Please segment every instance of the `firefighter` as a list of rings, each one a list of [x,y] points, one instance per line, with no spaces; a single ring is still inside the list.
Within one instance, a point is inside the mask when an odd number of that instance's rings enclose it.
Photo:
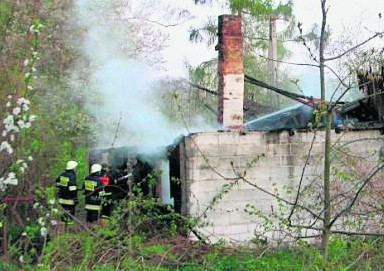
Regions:
[[[69,225],[73,224],[73,218],[71,217],[75,215],[75,209],[78,202],[77,195],[77,185],[76,170],[78,163],[75,161],[68,161],[66,165],[65,171],[58,176],[56,180],[56,186],[58,189],[58,201],[66,212],[62,215],[61,220],[65,225]]]
[[[90,175],[85,178],[84,186],[85,200],[85,207],[87,214],[87,222],[96,222],[99,220],[99,216],[101,209],[101,202],[102,204],[101,197],[104,192],[104,185],[102,181],[101,175],[102,167],[100,164],[94,164],[91,166]]]
[[[113,178],[114,177],[109,174],[112,174],[111,170],[111,166],[103,163],[102,168],[102,174],[101,179],[104,185],[104,193],[102,193],[102,203],[101,216],[100,223],[105,226],[108,222],[112,213],[113,208],[115,201],[114,194],[114,190],[113,192],[114,187],[111,183],[111,178]]]

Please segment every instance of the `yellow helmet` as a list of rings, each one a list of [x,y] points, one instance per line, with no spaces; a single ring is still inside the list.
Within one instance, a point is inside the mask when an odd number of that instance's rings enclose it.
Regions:
[[[68,161],[66,165],[66,170],[72,170],[76,168],[78,164],[76,161]]]

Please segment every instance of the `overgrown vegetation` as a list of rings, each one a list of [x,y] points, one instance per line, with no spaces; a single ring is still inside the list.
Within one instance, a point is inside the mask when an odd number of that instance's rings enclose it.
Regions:
[[[259,241],[242,246],[231,246],[223,242],[212,245],[201,241],[191,241],[188,236],[199,221],[182,216],[153,198],[148,198],[137,190],[128,198],[116,203],[115,211],[108,225],[84,225],[81,210],[73,228],[62,228],[58,221],[63,210],[56,204],[53,180],[63,169],[65,162],[72,159],[79,161],[78,172],[79,185],[88,172],[88,151],[94,140],[92,131],[94,118],[85,110],[84,81],[74,87],[70,73],[82,52],[67,43],[68,39],[75,39],[76,35],[82,35],[82,28],[68,23],[72,11],[72,1],[17,1],[5,0],[0,3],[0,99],[1,105],[0,118],[3,122],[1,145],[1,185],[0,226],[4,232],[0,270],[237,270],[318,270],[325,266],[317,246],[304,243],[291,247],[276,247],[272,244]],[[328,245],[328,268],[336,270],[380,270],[384,264],[382,253],[384,246],[381,238],[357,238],[332,236]],[[183,84],[173,84],[177,89],[164,94],[167,105],[162,108],[169,118],[181,122],[186,121],[186,114],[191,119],[196,112],[203,112],[204,119],[212,120],[212,106],[216,103],[215,98],[207,94],[186,92]],[[215,60],[190,69],[190,75],[194,82],[212,89],[216,88]],[[166,36],[153,36],[156,45],[146,49],[143,36],[137,43],[139,49],[125,48],[128,55],[137,57],[163,48]],[[267,78],[263,67],[267,64],[248,53],[245,58],[245,65],[249,72],[259,74],[261,79]],[[343,180],[351,181],[351,174],[340,169],[332,168],[332,175]],[[251,98],[256,95],[262,100],[268,97],[259,89],[249,89],[247,95]],[[147,15],[144,11],[135,18],[138,32],[142,31],[139,25]],[[151,36],[154,32],[151,20],[147,19],[145,25],[141,25]],[[88,72],[83,70],[77,73],[79,81],[88,80]],[[247,2],[231,1],[236,9],[242,10]],[[264,48],[265,44],[249,44],[248,50]],[[122,7],[116,4],[116,11]],[[88,67],[82,62],[81,68]],[[152,176],[152,184],[157,176]],[[286,13],[287,9],[277,11]],[[84,208],[80,203],[78,209]]]

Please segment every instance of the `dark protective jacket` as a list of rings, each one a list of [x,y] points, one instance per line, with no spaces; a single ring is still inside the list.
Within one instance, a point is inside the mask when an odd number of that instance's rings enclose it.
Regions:
[[[59,190],[58,191],[58,200],[60,204],[67,205],[76,205],[78,201],[77,198],[77,183],[76,174],[74,170],[66,170],[66,171],[62,173],[57,177],[56,182],[56,186]]]
[[[101,204],[102,202],[101,197],[103,196],[104,192],[104,185],[101,179],[100,173],[94,173],[89,175],[89,176],[85,178],[84,186],[85,200],[85,209],[88,210],[92,210],[97,211],[101,210]]]

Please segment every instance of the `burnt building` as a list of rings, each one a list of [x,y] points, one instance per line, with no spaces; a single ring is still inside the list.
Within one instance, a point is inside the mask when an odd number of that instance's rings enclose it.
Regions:
[[[203,225],[198,230],[211,241],[244,242],[260,238],[274,240],[279,240],[287,236],[286,228],[280,222],[279,218],[286,218],[288,209],[282,210],[281,202],[277,198],[283,198],[288,202],[294,202],[299,187],[309,189],[309,185],[316,184],[317,191],[321,191],[323,169],[325,132],[320,129],[315,132],[308,128],[308,123],[313,121],[315,105],[318,100],[300,95],[294,95],[275,88],[277,92],[297,100],[300,104],[243,124],[243,78],[253,82],[258,81],[243,75],[242,57],[241,17],[230,15],[219,16],[219,43],[216,47],[219,52],[219,120],[223,126],[223,130],[216,132],[204,132],[191,134],[183,138],[174,150],[170,166],[181,181],[181,214],[202,219]],[[343,189],[354,192],[352,184],[359,186],[359,173],[377,172],[366,189],[367,203],[372,204],[372,200],[383,192],[377,189],[384,176],[382,165],[384,140],[382,112],[383,108],[382,98],[383,88],[379,81],[369,88],[371,81],[363,83],[364,78],[359,79],[367,96],[352,103],[338,104],[334,115],[332,135],[332,161],[334,193]],[[306,237],[318,234],[315,228],[322,221],[301,210],[296,210],[290,218],[293,225],[299,223],[303,226],[300,230],[296,229],[295,234]],[[372,232],[383,232],[379,225],[383,222],[381,216],[361,218],[348,216],[341,216],[340,223],[335,223],[334,228],[353,231],[358,229],[346,226],[345,221],[358,219],[363,222],[356,225]],[[322,204],[321,195],[314,192],[303,200],[321,209]],[[347,172],[354,176],[354,183],[345,181],[336,172]],[[359,205],[358,213],[369,213],[369,206],[363,207]],[[356,172],[348,167],[348,161],[352,161]],[[345,207],[342,203],[339,208]]]
[[[287,229],[278,221],[289,209],[283,210],[278,198],[283,198],[288,202],[295,202],[295,193],[301,188],[317,184],[315,191],[321,191],[321,184],[323,169],[325,132],[321,130],[313,131],[308,128],[308,123],[313,122],[313,113],[315,100],[309,97],[293,96],[300,104],[266,116],[244,123],[244,82],[246,78],[243,74],[241,16],[223,15],[219,17],[219,43],[216,47],[219,55],[219,87],[218,118],[223,127],[220,131],[194,133],[180,138],[158,157],[140,156],[139,150],[131,149],[124,150],[121,155],[109,153],[109,161],[124,171],[131,166],[131,160],[142,163],[141,170],[135,169],[138,180],[150,171],[158,167],[162,173],[157,185],[155,196],[159,197],[164,204],[171,204],[181,214],[201,219],[202,225],[196,230],[213,242],[220,240],[231,242],[244,242],[260,238],[274,240],[283,239]],[[340,103],[333,122],[334,128],[331,135],[333,147],[332,166],[334,170],[334,191],[353,191],[355,185],[362,181],[358,177],[359,171],[368,174],[377,170],[376,174],[365,188],[369,198],[366,202],[372,206],[372,200],[384,191],[378,191],[384,176],[383,170],[378,167],[383,160],[384,147],[383,124],[383,92],[382,79],[372,82],[367,74],[359,74],[359,78],[365,97],[352,103]],[[320,222],[299,209],[291,218],[293,223],[299,222],[303,227],[294,232],[302,237],[317,235],[319,231],[307,229],[305,225],[311,225],[314,229]],[[381,232],[382,217],[368,216],[358,226],[376,232]],[[341,216],[341,222],[334,225],[336,229],[351,230],[356,229],[346,227],[345,221],[359,217]],[[321,195],[309,194],[304,200],[321,207]],[[354,181],[344,182],[341,172],[356,174]],[[106,154],[105,150],[93,155],[93,161],[102,161]],[[353,172],[347,167],[352,158],[354,167],[358,172]],[[369,209],[358,209],[360,214]]]

